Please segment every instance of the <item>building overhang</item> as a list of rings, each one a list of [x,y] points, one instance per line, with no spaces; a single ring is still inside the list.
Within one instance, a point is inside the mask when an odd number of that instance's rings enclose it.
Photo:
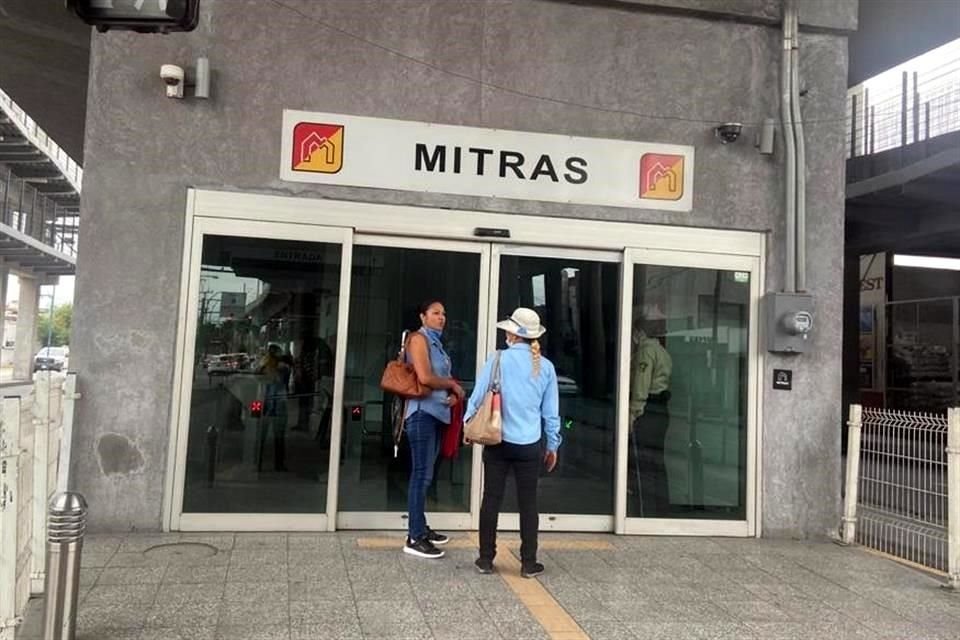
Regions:
[[[35,277],[42,279],[76,274],[76,262],[74,257],[62,253],[9,225],[0,223],[0,265],[17,274]]]

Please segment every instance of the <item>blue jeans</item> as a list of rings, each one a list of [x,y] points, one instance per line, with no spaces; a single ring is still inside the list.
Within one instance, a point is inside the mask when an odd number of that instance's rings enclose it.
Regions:
[[[411,472],[408,490],[408,535],[415,540],[427,534],[427,526],[425,514],[425,506],[427,491],[433,479],[434,468],[439,452],[442,423],[438,419],[423,411],[417,411],[406,419],[405,428],[411,454]]]

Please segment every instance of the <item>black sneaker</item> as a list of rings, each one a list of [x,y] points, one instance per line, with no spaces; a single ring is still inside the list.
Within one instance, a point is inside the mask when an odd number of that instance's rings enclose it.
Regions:
[[[544,565],[538,562],[533,562],[535,563],[522,565],[521,576],[524,578],[533,578],[543,573],[545,569]]]
[[[416,540],[411,540],[408,536],[403,551],[408,554],[423,558],[432,559],[438,559],[444,557],[444,552],[438,549],[424,536]]]
[[[494,573],[494,569],[492,561],[486,560],[479,558],[474,563],[478,572],[481,574],[490,574]]]
[[[449,541],[449,537],[444,534],[435,531],[427,527],[427,531],[426,538],[434,545],[446,545]]]

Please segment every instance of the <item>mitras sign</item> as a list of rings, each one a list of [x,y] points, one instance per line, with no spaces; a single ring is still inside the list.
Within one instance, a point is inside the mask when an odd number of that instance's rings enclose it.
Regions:
[[[689,146],[654,144],[617,140],[456,126],[325,113],[284,110],[280,179],[290,181],[490,197],[681,211],[690,211],[692,204],[694,149]]]

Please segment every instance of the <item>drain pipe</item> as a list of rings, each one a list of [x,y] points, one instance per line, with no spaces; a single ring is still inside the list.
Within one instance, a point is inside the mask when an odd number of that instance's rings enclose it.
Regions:
[[[793,49],[795,21],[797,10],[793,0],[786,0],[784,5],[783,26],[783,46],[781,66],[781,115],[785,148],[785,162],[786,252],[785,281],[784,292],[793,294],[796,290],[797,244],[796,239],[797,227],[796,194],[797,160],[793,110]]]
[[[814,321],[812,297],[806,293],[805,261],[805,152],[799,100],[799,17],[797,0],[784,0],[783,25],[783,44],[781,74],[781,114],[785,145],[786,264],[783,292],[767,294],[768,348],[771,352],[789,354],[803,353],[808,350]]]
[[[795,169],[796,175],[796,279],[796,288],[798,292],[806,292],[806,163],[804,133],[800,102],[799,18],[796,2],[792,2],[794,9],[792,17],[794,23],[792,31],[791,64],[792,68],[791,81],[791,119],[795,135],[796,155]]]

